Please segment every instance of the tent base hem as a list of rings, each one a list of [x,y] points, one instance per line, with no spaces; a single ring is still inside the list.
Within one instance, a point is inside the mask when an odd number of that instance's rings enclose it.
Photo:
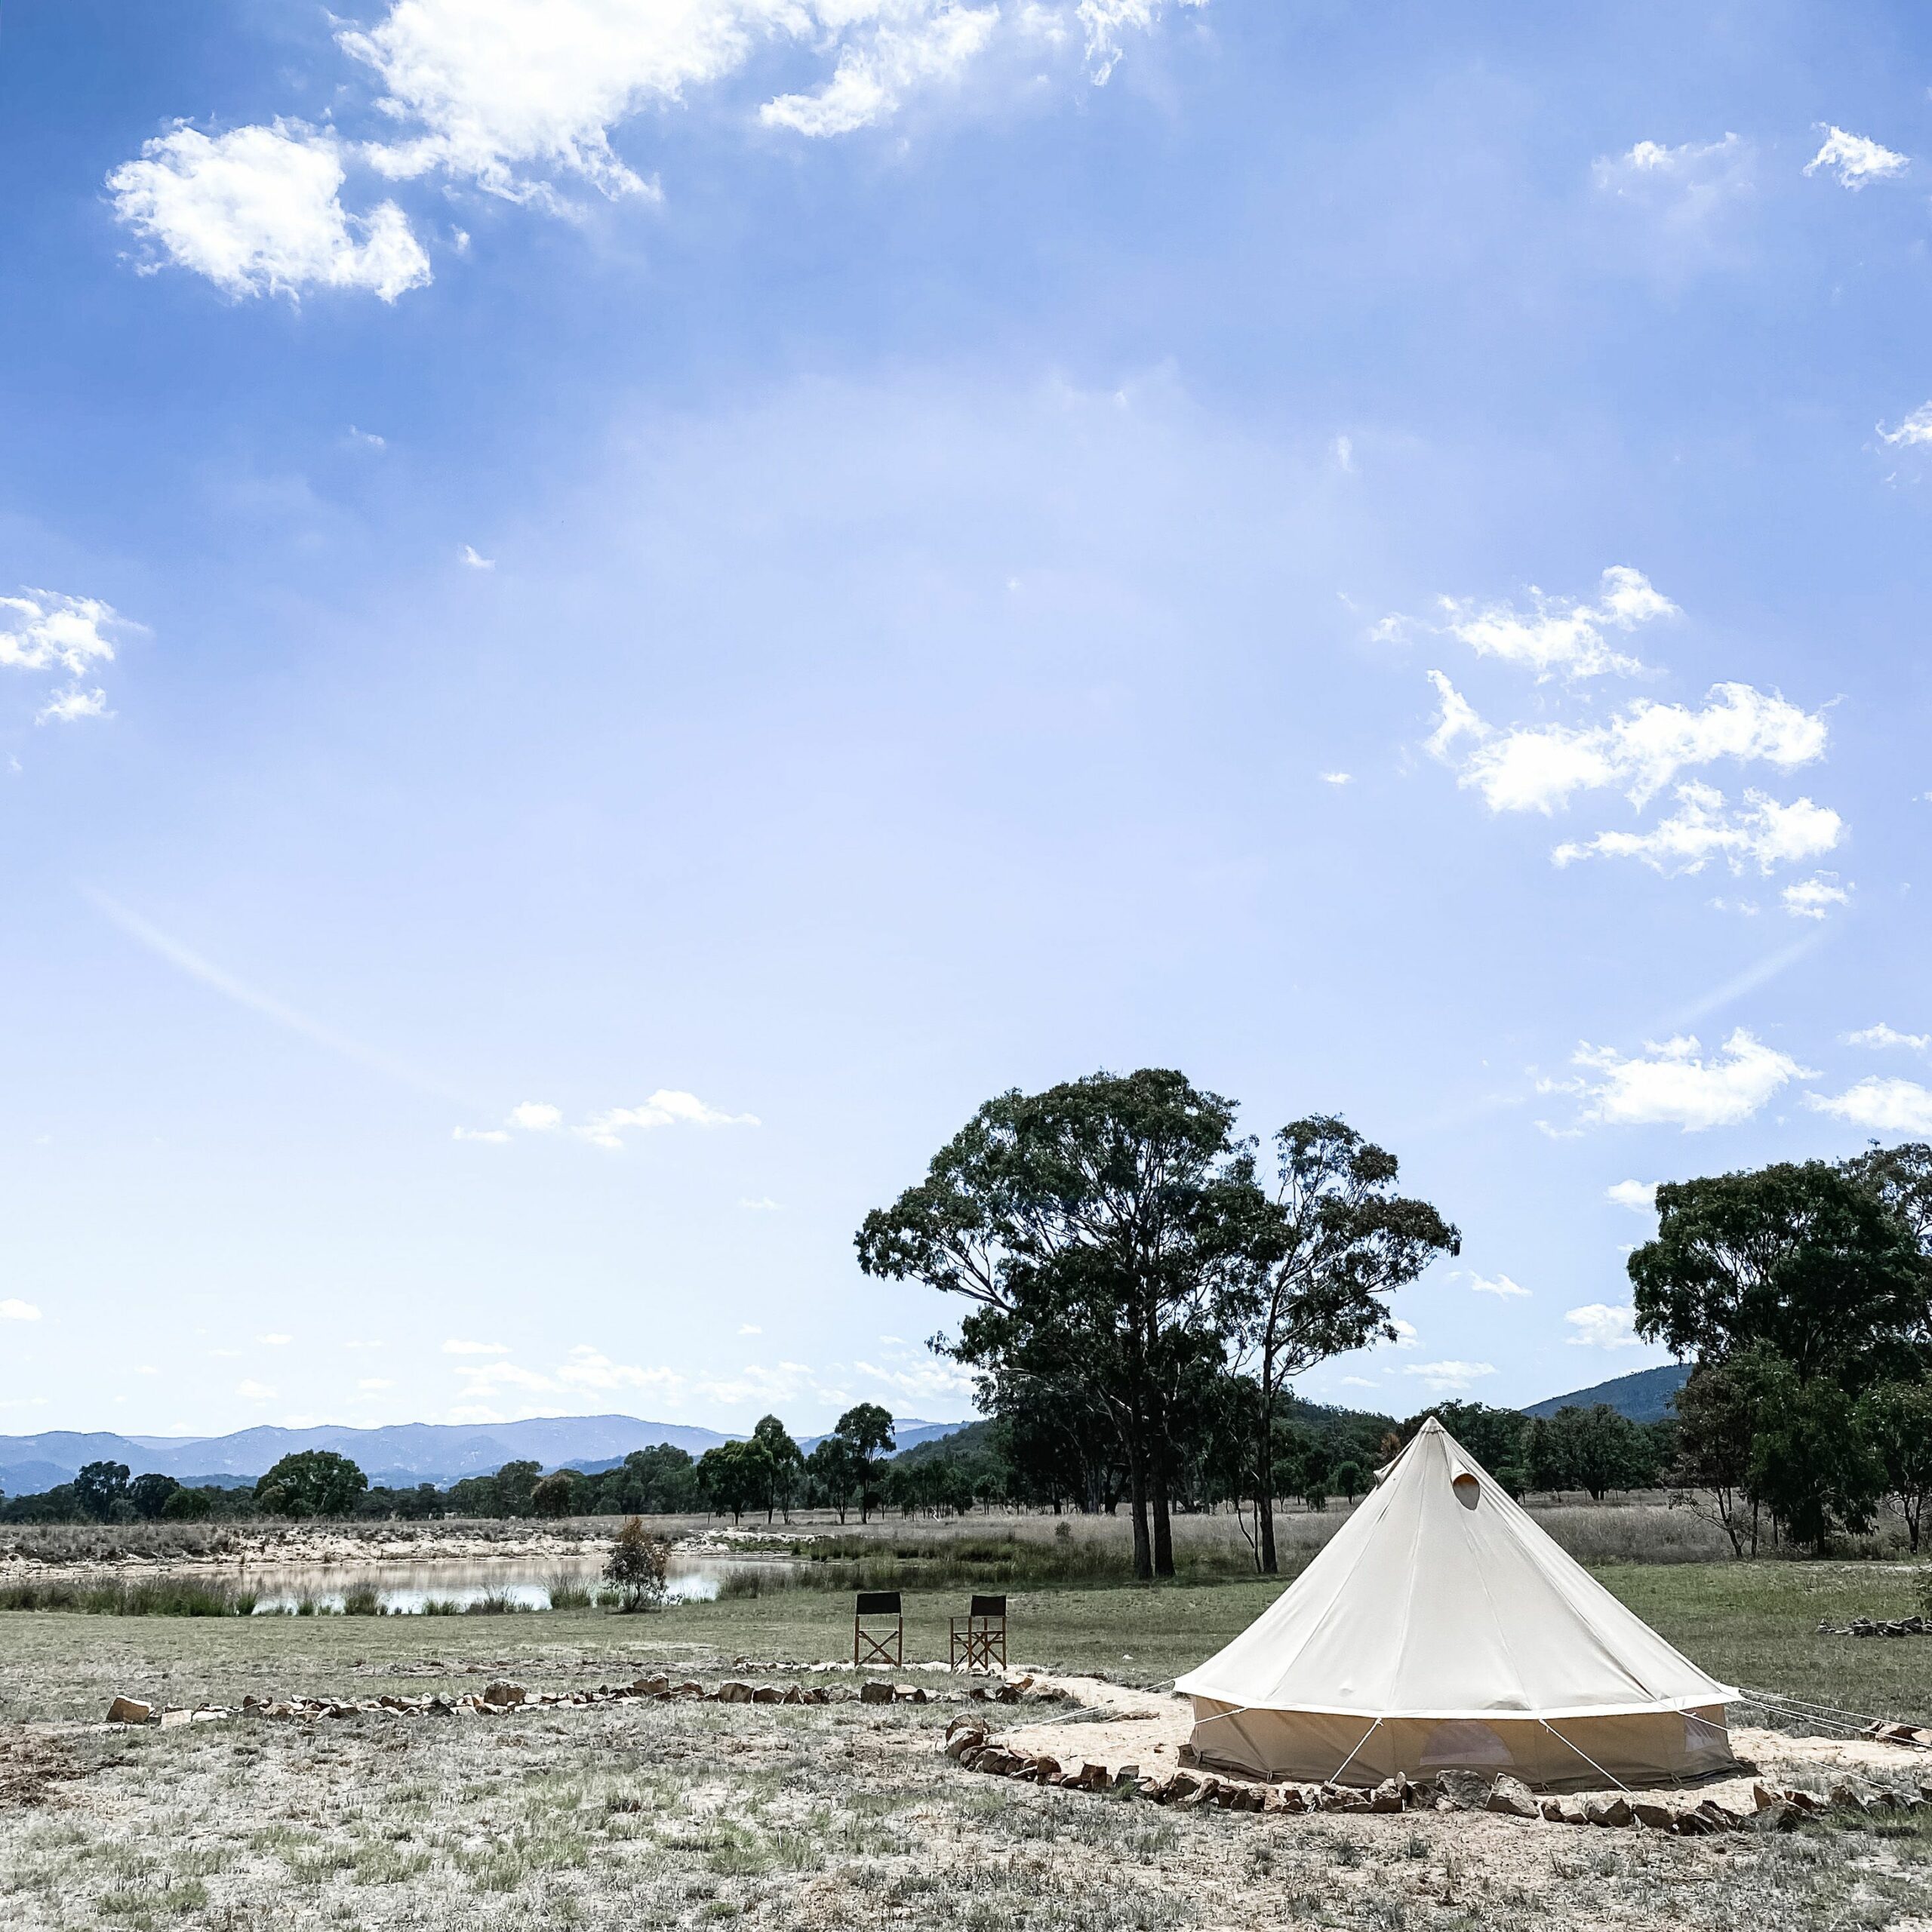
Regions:
[[[1447,1770],[1509,1774],[1534,1789],[1550,1792],[1649,1788],[1695,1783],[1740,1769],[1732,1751],[1722,1706],[1548,1721],[1514,1715],[1477,1720],[1375,1719],[1328,1713],[1244,1708],[1196,1695],[1192,1746],[1201,1764],[1208,1767],[1262,1780],[1331,1783],[1370,1789],[1399,1772],[1420,1781]]]

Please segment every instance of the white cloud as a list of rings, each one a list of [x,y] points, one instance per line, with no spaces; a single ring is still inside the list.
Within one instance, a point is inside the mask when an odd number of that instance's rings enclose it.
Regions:
[[[955,1365],[937,1358],[929,1358],[901,1367],[885,1367],[862,1361],[852,1364],[853,1374],[897,1395],[916,1401],[947,1401],[970,1398],[974,1387],[972,1377]]]
[[[1906,1033],[1897,1030],[1882,1021],[1870,1027],[1841,1035],[1843,1044],[1872,1049],[1900,1048],[1922,1052],[1932,1045],[1932,1035]]]
[[[1164,0],[1078,0],[1075,14],[1084,35],[1085,49],[1095,85],[1105,85],[1123,54],[1124,36],[1131,32],[1152,32],[1164,11]],[[1176,4],[1197,7],[1205,6],[1208,0],[1176,0]]]
[[[1531,668],[1540,681],[1558,672],[1573,678],[1638,672],[1644,669],[1638,660],[1612,648],[1604,635],[1607,629],[1629,632],[1645,623],[1681,614],[1672,601],[1656,591],[1641,573],[1627,566],[1614,566],[1604,571],[1595,604],[1552,598],[1531,586],[1527,610],[1502,601],[1479,606],[1472,599],[1440,598],[1448,632],[1479,653]]]
[[[1620,155],[1595,160],[1592,171],[1598,189],[1660,217],[1672,227],[1681,231],[1703,228],[1725,205],[1749,189],[1752,149],[1737,134],[1727,132],[1719,140],[1670,146],[1645,139]]]
[[[1716,1056],[1706,1059],[1694,1036],[1680,1036],[1661,1043],[1647,1041],[1645,1056],[1624,1058],[1612,1049],[1580,1046],[1573,1063],[1600,1078],[1543,1084],[1543,1090],[1574,1092],[1586,1102],[1580,1118],[1589,1123],[1626,1125],[1675,1124],[1687,1132],[1739,1124],[1755,1115],[1791,1080],[1817,1077],[1815,1072],[1740,1028],[1734,1031]]]
[[[1658,1183],[1645,1183],[1632,1179],[1615,1183],[1605,1190],[1605,1199],[1611,1202],[1640,1212],[1654,1211]]]
[[[470,545],[466,543],[460,550],[460,560],[466,567],[481,571],[492,571],[496,567],[496,559],[483,556]]]
[[[755,1212],[766,1212],[780,1211],[780,1204],[769,1197],[740,1198],[739,1204],[741,1209]]]
[[[381,1392],[392,1389],[395,1385],[392,1380],[378,1378],[365,1378],[358,1380],[356,1386],[359,1392],[368,1393]]]
[[[1932,1091],[1918,1083],[1903,1078],[1867,1076],[1838,1096],[1806,1095],[1807,1106],[1875,1132],[1932,1135]]]
[[[589,1346],[580,1345],[572,1350],[568,1360],[555,1371],[558,1382],[568,1387],[606,1391],[622,1389],[674,1389],[681,1386],[682,1377],[664,1367],[648,1367],[620,1364]]]
[[[105,691],[97,686],[88,691],[76,684],[56,692],[35,715],[35,724],[75,722],[85,719],[110,717]]]
[[[760,1335],[762,1332],[761,1327],[758,1324],[744,1324],[740,1325],[737,1332],[740,1337]]]
[[[112,632],[135,628],[103,601],[27,587],[18,596],[0,597],[0,666],[34,672],[60,669],[77,677],[97,663],[112,661],[116,653]]]
[[[1849,903],[1850,890],[1838,884],[1835,874],[1820,873],[1807,880],[1785,887],[1780,896],[1786,910],[1793,916],[1818,920],[1824,919],[1830,909]]]
[[[537,174],[576,174],[612,196],[657,192],[611,149],[611,130],[648,108],[674,106],[740,72],[773,42],[803,43],[834,66],[818,89],[778,95],[760,109],[762,123],[818,137],[849,133],[890,118],[916,88],[953,81],[989,45],[1002,20],[998,5],[972,8],[952,0],[666,0],[645,7],[601,0],[398,0],[385,19],[369,30],[346,29],[337,37],[344,50],[374,70],[386,91],[380,105],[405,132],[401,143],[372,154],[377,165],[399,177],[444,170],[512,200],[543,198]],[[1151,32],[1163,11],[1161,0],[1081,0],[1077,10],[1097,83],[1108,78],[1128,32]]]
[[[279,1333],[271,1333],[259,1335],[254,1338],[259,1346],[279,1346],[288,1345],[294,1339],[291,1334]]]
[[[1519,1284],[1506,1274],[1500,1274],[1492,1278],[1472,1272],[1469,1278],[1472,1292],[1491,1294],[1504,1299],[1530,1297],[1531,1291]]]
[[[557,1393],[559,1383],[550,1377],[508,1361],[495,1361],[460,1365],[455,1372],[467,1379],[466,1394],[474,1395],[493,1392],[506,1388],[518,1388],[532,1393]]]
[[[503,1355],[509,1352],[506,1345],[468,1340],[451,1339],[445,1341],[442,1346],[442,1352],[458,1355]]]
[[[998,6],[976,9],[950,5],[905,29],[881,24],[869,42],[844,48],[832,78],[816,92],[783,96],[766,103],[759,112],[761,122],[817,138],[845,134],[892,117],[906,94],[925,82],[954,81],[990,42],[998,19]]]
[[[38,1306],[17,1298],[9,1297],[0,1300],[0,1320],[36,1321],[42,1318],[42,1312]]]
[[[294,297],[312,286],[369,291],[387,303],[430,279],[429,261],[394,202],[381,202],[365,217],[348,215],[339,198],[345,178],[341,149],[333,134],[279,119],[271,126],[245,126],[213,138],[184,124],[144,145],[140,159],[123,163],[107,177],[118,217],[175,264],[200,273],[234,297],[284,293]]]
[[[1432,1392],[1440,1393],[1465,1391],[1478,1379],[1495,1374],[1494,1366],[1487,1363],[1449,1360],[1405,1365],[1404,1374],[1421,1377]]]
[[[1429,749],[1443,757],[1466,735],[1477,740],[1458,783],[1478,789],[1493,811],[1555,812],[1578,792],[1617,788],[1641,808],[1685,769],[1729,759],[1741,763],[1762,761],[1786,771],[1816,760],[1826,748],[1828,734],[1825,718],[1749,685],[1729,682],[1712,686],[1701,709],[1641,700],[1601,726],[1574,727],[1557,724],[1517,727],[1500,732],[1487,725],[1439,672],[1432,672],[1444,712]]]
[[[1907,156],[1887,149],[1871,140],[1821,122],[1826,137],[1819,151],[1802,171],[1807,177],[1824,169],[1834,172],[1842,186],[1857,190],[1871,181],[1895,178],[1905,172],[1909,165]]]
[[[1494,735],[1492,731],[1441,672],[1432,670],[1426,674],[1437,693],[1441,711],[1435,730],[1426,742],[1426,748],[1432,756],[1447,761],[1455,746],[1466,736],[1481,744]]]
[[[1338,466],[1346,473],[1353,473],[1354,469],[1352,438],[1345,434],[1336,437],[1331,447]]]
[[[104,690],[85,687],[81,675],[91,666],[115,659],[115,632],[140,629],[102,601],[26,587],[17,596],[0,597],[0,667],[29,672],[66,672],[73,681],[51,694],[35,715],[35,724],[74,722],[110,715]]]
[[[750,1114],[733,1115],[707,1105],[694,1094],[678,1090],[657,1090],[641,1106],[610,1109],[595,1115],[572,1130],[578,1137],[606,1148],[621,1148],[626,1131],[645,1131],[680,1124],[708,1128],[728,1125],[759,1125],[758,1118]],[[454,1139],[500,1144],[511,1140],[514,1133],[550,1134],[563,1131],[565,1118],[561,1108],[548,1103],[525,1102],[513,1108],[501,1128],[484,1129],[455,1128]],[[774,1201],[746,1201],[740,1204],[752,1208],[776,1208]]]
[[[1887,445],[1909,447],[1932,443],[1932,401],[1928,401],[1903,418],[1894,429],[1887,430],[1881,423],[1876,432]]]
[[[623,1146],[622,1136],[627,1131],[649,1131],[680,1123],[709,1128],[730,1125],[758,1126],[758,1117],[749,1114],[732,1115],[709,1106],[687,1091],[658,1089],[641,1106],[614,1109],[593,1116],[576,1131],[595,1144],[613,1149]]]
[[[1319,774],[1321,782],[1334,786],[1343,786],[1352,782],[1352,775],[1347,771],[1325,771]]]
[[[1374,1379],[1354,1376],[1346,1376],[1340,1378],[1342,1386],[1369,1389],[1378,1389],[1380,1386]]]
[[[1391,1316],[1389,1325],[1395,1331],[1395,1346],[1398,1348],[1411,1348],[1417,1346],[1419,1339],[1418,1332],[1414,1326],[1402,1318]]]
[[[1632,857],[1666,877],[1699,873],[1715,857],[1740,875],[1750,865],[1766,875],[1779,865],[1804,863],[1834,849],[1844,834],[1844,823],[1837,812],[1803,797],[1786,805],[1755,789],[1747,789],[1742,808],[1732,808],[1718,789],[1698,781],[1677,787],[1678,810],[1642,832],[1606,830],[1584,841],[1567,841],[1555,848],[1552,859],[1559,867],[1592,857]],[[1845,902],[1846,893],[1817,881],[1785,888],[1786,909],[1806,916],[1823,918],[1826,903]]]
[[[377,451],[386,449],[386,439],[379,433],[362,431],[351,423],[348,431],[348,439],[352,445]]]
[[[272,1399],[277,1392],[274,1388],[252,1380],[245,1380],[236,1384],[236,1393],[245,1399],[258,1403]]]
[[[817,137],[846,134],[888,121],[916,91],[957,85],[1003,38],[1026,54],[1020,85],[1034,84],[1039,51],[1063,46],[1077,22],[1096,85],[1106,82],[1131,35],[1155,30],[1168,0],[1044,0],[1009,10],[948,0],[396,0],[372,26],[341,27],[337,44],[378,87],[374,105],[392,128],[393,140],[345,148],[332,133],[281,120],[211,138],[183,124],[109,177],[119,216],[170,259],[240,294],[323,285],[368,288],[388,300],[430,278],[429,263],[398,207],[386,201],[359,218],[341,206],[345,158],[398,181],[438,174],[512,201],[557,206],[556,178],[576,177],[611,197],[661,198],[660,189],[616,152],[613,131],[644,112],[691,108],[696,97],[783,54],[808,59],[824,76],[818,85],[768,99],[757,117],[764,126]]]
[[[1598,1303],[1588,1305],[1567,1312],[1564,1319],[1578,1331],[1565,1339],[1570,1345],[1614,1349],[1641,1346],[1641,1339],[1632,1332],[1634,1312],[1629,1305],[1614,1306]]]

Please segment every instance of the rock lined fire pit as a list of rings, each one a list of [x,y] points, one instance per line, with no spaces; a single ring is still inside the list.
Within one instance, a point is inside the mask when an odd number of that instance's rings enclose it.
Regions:
[[[1932,1802],[1932,1780],[1907,1792],[1841,1780],[1825,1794],[1759,1781],[1752,1786],[1749,1811],[1709,1796],[1699,1800],[1644,1792],[1571,1797],[1539,1796],[1512,1776],[1452,1770],[1420,1781],[1398,1774],[1371,1789],[1290,1783],[1263,1784],[1185,1767],[1144,1776],[1140,1766],[1068,1761],[991,1737],[980,1719],[962,1715],[948,1724],[945,1754],[968,1770],[1054,1788],[1137,1799],[1158,1804],[1272,1815],[1325,1813],[1383,1816],[1422,1811],[1481,1811],[1535,1822],[1611,1829],[1643,1828],[1689,1838],[1745,1829],[1790,1831],[1807,1817],[1839,1810],[1877,1817],[1912,1814]]]

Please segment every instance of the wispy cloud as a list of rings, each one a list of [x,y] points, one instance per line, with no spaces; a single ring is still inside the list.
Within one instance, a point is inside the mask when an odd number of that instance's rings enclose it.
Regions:
[[[1604,571],[1595,601],[1550,597],[1532,585],[1523,606],[1500,601],[1481,604],[1472,599],[1444,596],[1439,600],[1445,630],[1478,653],[1533,670],[1540,681],[1556,675],[1572,678],[1635,673],[1644,668],[1638,660],[1612,645],[1607,633],[1629,634],[1643,625],[1682,614],[1639,571],[1620,565]]]
[[[507,1355],[509,1352],[507,1345],[474,1340],[452,1338],[442,1343],[442,1353],[465,1356],[491,1355],[499,1356]]]
[[[1881,1021],[1871,1026],[1841,1035],[1842,1044],[1872,1050],[1898,1049],[1922,1053],[1932,1046],[1932,1035],[1909,1033],[1900,1031]]]
[[[181,972],[234,1002],[329,1051],[419,1092],[460,1103],[462,1098],[414,1069],[323,1025],[233,976],[95,888],[83,886],[79,889],[89,903],[125,933]]]
[[[1809,879],[1786,886],[1780,896],[1786,909],[1792,916],[1822,921],[1832,909],[1849,904],[1851,890],[1838,884],[1836,873],[1818,873]]]
[[[9,1297],[0,1300],[0,1320],[38,1321],[42,1318],[42,1311],[38,1306],[17,1298]]]
[[[1564,842],[1555,848],[1552,857],[1559,868],[1590,857],[1632,857],[1664,876],[1695,875],[1718,859],[1735,875],[1753,867],[1761,874],[1820,857],[1838,844],[1845,829],[1838,814],[1804,797],[1785,805],[1757,790],[1746,790],[1743,808],[1730,808],[1721,791],[1694,782],[1677,788],[1678,811],[1643,831],[1607,830],[1586,841]],[[1827,906],[1846,903],[1849,895],[1823,876],[1785,888],[1783,897],[1787,909],[1821,918]]]

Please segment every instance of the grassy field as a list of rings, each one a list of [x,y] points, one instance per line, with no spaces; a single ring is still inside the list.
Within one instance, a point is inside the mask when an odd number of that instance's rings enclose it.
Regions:
[[[951,1767],[936,1750],[948,1707],[623,1706],[525,1712],[491,1724],[355,1717],[306,1727],[235,1721],[170,1731],[91,1729],[117,1690],[186,1704],[257,1694],[467,1689],[499,1674],[552,1687],[621,1680],[651,1663],[700,1674],[849,1655],[849,1603],[828,1592],[790,1591],[629,1618],[589,1611],[491,1618],[175,1619],[34,1612],[0,1615],[0,1921],[33,1928],[478,1927],[921,1925],[980,1932],[1308,1924],[1384,1932],[1426,1929],[1684,1925],[1770,1932],[1921,1927],[1932,1919],[1932,1835],[1913,1825],[1811,1827],[1794,1838],[1691,1841],[1530,1826],[1486,1817],[1260,1820],[1171,1811],[978,1779]],[[1903,1611],[1916,1580],[1874,1565],[1611,1566],[1604,1581],[1716,1675],[1847,1706],[1932,1719],[1932,1639],[1854,1640],[1817,1635],[1817,1621]],[[1045,1592],[1014,1599],[1015,1659],[1160,1683],[1245,1626],[1279,1587],[1251,1581],[1212,1586]],[[909,1656],[936,1654],[956,1595],[909,1598]]]
[[[238,1703],[245,1694],[331,1693],[405,1663],[428,1689],[458,1684],[478,1668],[615,1675],[657,1663],[713,1671],[737,1660],[806,1662],[850,1656],[851,1600],[831,1591],[785,1590],[762,1597],[678,1606],[645,1617],[574,1611],[509,1617],[127,1618],[57,1613],[0,1614],[0,1721],[86,1720],[123,1689],[173,1702]],[[1914,1607],[1922,1573],[1868,1564],[1606,1565],[1596,1574],[1632,1608],[1721,1680],[1850,1709],[1932,1722],[1932,1638],[1854,1639],[1817,1633],[1820,1621],[1902,1616]],[[1052,1669],[1097,1670],[1139,1684],[1164,1683],[1247,1626],[1282,1586],[1257,1580],[1208,1586],[1024,1592],[1011,1598],[1014,1658]],[[948,1618],[963,1607],[957,1593],[907,1595],[908,1660],[943,1658]]]

